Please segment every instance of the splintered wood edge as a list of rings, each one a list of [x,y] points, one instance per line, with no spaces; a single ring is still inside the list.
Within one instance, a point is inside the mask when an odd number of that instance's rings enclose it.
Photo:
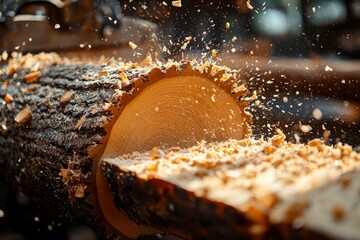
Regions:
[[[237,72],[225,67],[219,67],[210,62],[198,63],[196,61],[170,62],[163,64],[159,62],[154,63],[151,59],[147,59],[145,63],[140,63],[141,67],[135,63],[129,63],[119,66],[106,66],[99,76],[104,77],[108,76],[103,72],[113,71],[115,67],[119,74],[119,81],[116,85],[116,89],[111,103],[104,107],[114,115],[110,121],[104,123],[104,129],[107,133],[103,139],[94,147],[89,148],[89,155],[94,161],[93,167],[94,167],[91,183],[87,190],[94,194],[91,201],[95,206],[95,212],[100,214],[105,222],[107,222],[106,226],[109,233],[121,236],[125,233],[117,231],[106,219],[106,216],[102,215],[102,211],[98,201],[99,197],[96,193],[99,191],[96,186],[95,182],[104,177],[98,176],[102,174],[101,167],[101,157],[106,145],[112,128],[124,107],[140,94],[148,86],[166,78],[181,76],[199,76],[210,80],[222,89],[223,89],[238,103],[243,119],[243,131],[244,137],[248,137],[251,133],[250,123],[252,122],[252,117],[245,109],[251,99],[250,97],[247,98],[248,91],[245,86],[240,84],[238,79]],[[134,223],[133,228],[141,228],[139,232],[131,230],[124,235],[134,238],[144,233],[148,234],[159,232],[159,231],[151,228],[139,226]],[[122,216],[131,222],[123,213]],[[133,227],[127,225],[127,230]],[[108,188],[106,191],[111,192]],[[113,198],[109,201],[113,202]]]

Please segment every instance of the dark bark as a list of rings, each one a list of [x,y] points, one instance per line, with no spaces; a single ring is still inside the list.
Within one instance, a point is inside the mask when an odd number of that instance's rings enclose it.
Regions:
[[[95,227],[100,228],[96,218],[94,218],[94,208],[90,203],[90,193],[86,192],[84,197],[75,197],[75,192],[79,186],[89,188],[91,171],[93,167],[88,152],[89,147],[97,145],[106,133],[103,128],[101,117],[106,116],[110,118],[112,113],[102,110],[105,103],[110,102],[116,104],[116,100],[113,96],[118,79],[111,77],[98,79],[98,73],[103,68],[98,65],[66,65],[50,66],[43,70],[39,79],[31,84],[26,84],[25,77],[28,70],[19,71],[12,76],[0,75],[0,82],[8,81],[8,85],[0,90],[0,98],[3,99],[7,93],[14,98],[13,102],[0,105],[0,121],[1,125],[0,132],[0,177],[15,186],[20,191],[30,195],[60,213],[70,216],[75,216],[79,220]],[[16,124],[14,118],[24,107],[28,107],[33,115],[29,121],[21,125]],[[66,186],[60,174],[60,170],[72,168],[71,178]],[[69,89],[75,92],[66,105],[60,103],[61,98]],[[75,126],[83,116],[87,118],[79,130]]]

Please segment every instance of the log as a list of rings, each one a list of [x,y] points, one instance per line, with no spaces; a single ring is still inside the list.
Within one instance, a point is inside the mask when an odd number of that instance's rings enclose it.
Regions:
[[[248,91],[239,81],[235,72],[225,67],[220,67],[210,63],[182,62],[178,63],[170,62],[164,64],[153,61],[148,57],[139,64],[114,61],[104,64],[100,62],[78,63],[62,58],[55,54],[41,54],[35,55],[12,54],[12,59],[0,71],[0,98],[4,99],[0,107],[0,176],[18,190],[49,206],[56,211],[90,226],[103,237],[137,238],[142,235],[161,232],[164,230],[138,224],[127,217],[122,210],[116,208],[113,198],[100,167],[104,157],[112,157],[138,150],[142,151],[149,150],[153,147],[190,147],[200,139],[211,141],[221,141],[230,138],[240,139],[249,136],[251,117],[245,110],[250,98],[244,98]]]
[[[267,141],[248,138],[241,140],[230,140],[218,143],[209,143],[203,142],[191,148],[154,149],[148,152],[139,152],[112,158],[105,158],[102,166],[107,180],[115,197],[116,206],[137,222],[144,224],[171,229],[174,228],[184,236],[191,236],[195,239],[360,239],[358,220],[360,216],[359,194],[360,180],[360,154],[353,151],[349,145],[338,144],[333,147],[327,146],[319,139],[312,140],[307,144],[292,144],[284,141],[284,136],[281,132]]]

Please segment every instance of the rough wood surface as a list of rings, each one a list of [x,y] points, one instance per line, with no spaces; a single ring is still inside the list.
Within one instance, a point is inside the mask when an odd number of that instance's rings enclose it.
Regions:
[[[306,145],[300,144],[291,144],[283,141],[283,136],[275,136],[268,141],[246,139],[239,141],[235,140],[209,144],[203,143],[188,149],[155,149],[149,152],[125,155],[121,158],[103,160],[103,169],[114,193],[117,206],[138,222],[158,226],[178,229],[197,239],[328,239],[358,239],[360,235],[357,225],[359,214],[359,201],[357,197],[359,185],[360,154],[354,152],[350,146],[338,144],[334,147],[325,146],[320,139],[313,140]]]
[[[211,63],[205,66],[193,64],[188,62],[162,64],[153,62],[148,57],[141,64],[129,63],[120,63],[104,65],[97,63],[70,63],[57,58],[47,61],[49,56],[40,54],[35,56],[16,56],[16,61],[11,60],[0,72],[0,99],[4,99],[0,105],[0,177],[20,191],[51,207],[57,213],[64,214],[90,226],[103,236],[107,234],[99,208],[96,203],[95,168],[96,164],[94,160],[99,158],[107,136],[116,117],[125,101],[131,101],[131,96],[139,90],[143,84],[146,86],[160,77],[181,75],[190,76],[196,75],[217,78],[227,75],[225,80],[232,79],[227,86],[229,93],[234,86],[235,80],[232,73],[227,73],[228,69],[216,67],[212,68]],[[246,87],[234,94],[235,98],[239,100],[247,93]],[[241,106],[243,110],[249,100],[244,100]],[[248,121],[251,116],[245,115]]]
[[[87,187],[92,169],[92,162],[89,158],[88,147],[98,144],[105,134],[102,124],[104,117],[110,117],[110,113],[103,110],[103,104],[114,101],[113,96],[117,79],[107,78],[100,81],[97,78],[102,66],[78,64],[79,65],[61,65],[48,67],[42,71],[42,75],[36,82],[29,84],[24,79],[29,70],[21,70],[12,76],[0,75],[0,82],[8,81],[8,85],[0,90],[1,99],[8,93],[14,98],[13,102],[0,105],[0,175],[7,181],[17,186],[20,191],[29,194],[51,206],[56,206],[61,213],[66,213],[70,216],[80,216],[80,220],[97,225],[93,216],[93,206],[89,205],[89,195],[82,196],[82,192]],[[32,117],[29,121],[19,125],[14,120],[15,116],[26,107],[30,109]],[[61,169],[71,168],[69,183],[65,184],[60,174]],[[66,105],[61,104],[61,99],[66,92],[71,90],[75,93]],[[81,126],[77,125],[80,119],[85,117],[85,121]]]

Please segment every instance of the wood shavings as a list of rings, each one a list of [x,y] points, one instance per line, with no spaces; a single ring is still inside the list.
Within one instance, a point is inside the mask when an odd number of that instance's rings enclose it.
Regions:
[[[309,125],[301,125],[299,126],[300,130],[304,133],[307,133],[311,131],[312,129],[313,128]]]
[[[130,41],[129,42],[129,47],[133,49],[133,50],[137,48],[137,45],[134,43]]]
[[[227,31],[230,27],[230,23],[228,22],[226,22],[225,27]]]
[[[85,192],[86,186],[84,184],[80,184],[76,187],[75,196],[75,197],[79,198],[83,198],[85,196]]]
[[[182,3],[181,0],[176,0],[178,1],[172,1],[172,6],[177,7],[182,7]]]
[[[7,95],[6,93],[4,100],[5,98],[6,103],[10,103],[14,101],[14,99],[11,95],[7,93]]]
[[[108,71],[102,70],[104,71],[101,71],[98,73],[98,77],[104,77],[108,76],[109,72],[108,74]]]
[[[41,75],[41,72],[39,71],[35,71],[37,72],[32,72],[26,75],[25,76],[25,80],[27,84],[28,82],[28,84],[36,82]]]
[[[327,65],[325,67],[325,72],[330,72],[328,71],[332,72],[334,70],[332,68]]]
[[[82,116],[76,124],[75,127],[75,129],[80,130],[85,122],[86,122],[86,117],[84,116]]]
[[[47,66],[54,65],[62,63],[67,63],[69,59],[63,58],[61,58],[58,54],[54,53],[42,53],[36,54],[34,55],[29,53],[25,55],[23,55],[20,53],[13,52],[10,59],[9,60],[7,67],[7,71],[6,72],[10,75],[14,74],[16,71],[26,69],[30,70],[32,72],[36,72],[41,70]]]
[[[1,57],[1,58],[3,61],[7,61],[8,59],[9,53],[8,55],[7,51],[3,51]]]
[[[320,109],[316,108],[315,108],[312,113],[313,117],[317,120],[321,120],[323,115]]]
[[[120,78],[122,82],[126,85],[128,85],[130,83],[126,74],[123,70],[120,74]]]
[[[65,92],[61,98],[60,103],[63,106],[67,105],[70,101],[75,93],[76,92],[72,90],[68,90],[70,91]]]
[[[253,10],[253,7],[250,3],[250,1],[247,1],[246,4],[247,8],[251,10]]]
[[[215,49],[214,48],[211,52],[213,58],[216,58],[218,53],[219,52]]]
[[[29,107],[26,107],[18,113],[15,117],[15,121],[17,124],[17,125],[21,126],[25,124],[31,120],[32,116],[32,114]]]
[[[181,50],[185,50],[187,48],[188,42],[186,42],[181,46]]]
[[[140,62],[139,66],[142,67],[146,67],[152,64],[152,58],[149,54],[145,59]]]
[[[149,153],[150,158],[153,160],[161,158],[164,154],[163,152],[156,147],[154,147]]]
[[[280,137],[281,135],[281,138],[286,139],[286,135],[281,131],[282,130],[278,128],[277,127],[276,132]]]

